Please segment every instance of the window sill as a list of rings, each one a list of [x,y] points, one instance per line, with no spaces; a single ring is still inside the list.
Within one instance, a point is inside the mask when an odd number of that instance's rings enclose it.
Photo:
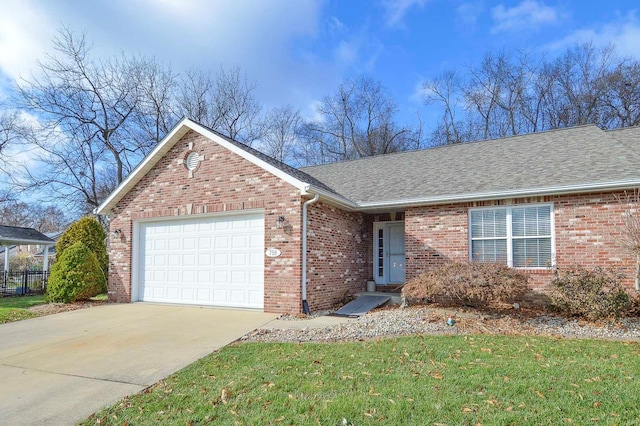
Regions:
[[[544,275],[553,274],[557,271],[555,267],[549,268],[528,268],[514,267],[513,269],[517,270],[518,271],[530,274],[537,274]]]

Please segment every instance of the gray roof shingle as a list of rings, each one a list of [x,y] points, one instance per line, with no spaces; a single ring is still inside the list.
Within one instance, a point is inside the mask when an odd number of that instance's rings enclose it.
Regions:
[[[315,186],[329,192],[339,195],[324,183],[318,180],[314,177],[306,173],[301,169],[297,169],[243,143],[230,138],[211,128],[201,124],[196,123],[214,133],[223,139],[267,163],[277,168],[295,178],[301,181]]]
[[[3,225],[0,225],[0,241],[11,241],[15,243],[27,242],[55,243],[52,239],[32,228],[19,227]]]
[[[640,127],[611,132],[604,131],[594,125],[576,127],[479,142],[445,146],[417,151],[390,154],[324,165],[305,167],[301,169],[345,197],[357,203],[381,203],[415,199],[452,197],[472,194],[514,192],[550,188],[601,184],[630,180],[640,181]]]

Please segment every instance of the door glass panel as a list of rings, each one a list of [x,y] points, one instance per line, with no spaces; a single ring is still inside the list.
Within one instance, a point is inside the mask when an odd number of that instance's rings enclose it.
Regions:
[[[405,279],[405,246],[404,225],[400,223],[401,224],[391,224],[388,226],[389,252],[389,262],[388,283],[404,283]]]
[[[384,277],[384,232],[382,228],[378,230],[378,277]]]

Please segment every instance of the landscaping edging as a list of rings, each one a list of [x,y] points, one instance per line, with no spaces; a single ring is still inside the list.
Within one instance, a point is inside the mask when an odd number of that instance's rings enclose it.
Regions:
[[[591,338],[640,341],[640,318],[626,318],[614,323],[608,322],[594,323],[576,320],[568,320],[562,317],[550,315],[534,315],[515,310],[507,314],[495,314],[451,308],[444,309],[425,306],[414,306],[407,308],[387,308],[379,309],[344,323],[317,328],[312,326],[311,321],[309,327],[297,329],[259,329],[243,337],[241,341],[279,342],[348,341],[416,334],[492,334],[556,336],[576,338]],[[451,315],[456,323],[450,327],[446,322]]]

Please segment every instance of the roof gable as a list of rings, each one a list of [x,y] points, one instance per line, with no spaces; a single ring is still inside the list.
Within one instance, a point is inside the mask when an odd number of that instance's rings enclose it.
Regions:
[[[338,197],[328,186],[302,171],[287,165],[248,146],[224,136],[213,130],[206,127],[187,118],[183,118],[156,146],[142,161],[100,205],[95,211],[98,214],[106,214],[154,167],[185,134],[192,130],[212,140],[221,146],[231,151],[263,169],[271,173],[297,188],[304,194],[311,186]]]

